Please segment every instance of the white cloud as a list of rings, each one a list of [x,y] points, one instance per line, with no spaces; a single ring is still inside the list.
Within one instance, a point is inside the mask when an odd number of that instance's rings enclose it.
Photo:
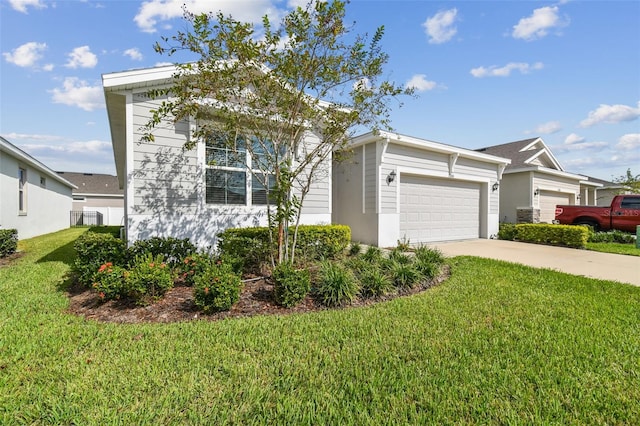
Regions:
[[[429,36],[429,43],[434,44],[440,44],[449,41],[457,33],[457,29],[454,24],[455,24],[457,15],[457,8],[438,12],[433,16],[428,18],[422,25],[425,29],[425,33]]]
[[[8,0],[14,10],[24,13],[28,13],[27,7],[32,7],[38,9],[46,8],[47,6],[43,1],[39,0]]]
[[[562,130],[562,129],[561,125],[559,121],[552,121],[545,123],[541,124],[536,127],[535,132],[537,134],[552,134]]]
[[[133,60],[142,61],[143,57],[142,53],[136,48],[131,48],[124,51],[124,55],[129,57]]]
[[[599,123],[608,123],[613,124],[628,121],[632,121],[640,117],[640,103],[639,101],[637,109],[631,106],[616,104],[618,105],[611,105],[601,104],[597,109],[590,112],[587,119],[581,121],[580,126],[583,127],[589,127]]]
[[[46,43],[29,42],[22,45],[10,52],[2,53],[6,61],[21,67],[34,67],[42,57],[43,52],[47,49]]]
[[[268,15],[270,19],[278,19],[282,12],[269,0],[254,0],[249,4],[246,2],[234,0],[220,0],[216,2],[217,9],[213,7],[211,0],[150,0],[143,3],[134,19],[141,31],[151,33],[156,32],[156,26],[161,25],[164,29],[169,29],[171,25],[167,25],[167,21],[184,16],[182,6],[185,5],[188,11],[196,14],[220,11],[226,15],[232,15],[235,19],[245,22],[261,23],[264,15]]]
[[[531,65],[527,63],[518,63],[512,62],[502,67],[494,66],[486,67],[482,66],[477,68],[473,68],[470,72],[475,78],[492,77],[506,77],[510,75],[512,71],[517,70],[522,74],[527,74],[534,70],[539,70],[544,68],[544,64],[540,62],[535,63]]]
[[[634,133],[632,134],[626,134],[621,137],[620,138],[616,148],[624,150],[629,150],[640,149],[640,133]]]
[[[585,138],[574,133],[571,133],[566,137],[564,142],[566,145],[570,145],[583,142],[585,141]]]
[[[97,56],[91,52],[89,46],[82,46],[74,48],[72,52],[68,54],[69,60],[65,66],[74,69],[79,67],[84,68],[91,68],[95,67],[98,61]]]
[[[559,153],[567,152],[584,151],[600,151],[604,149],[609,146],[609,143],[600,141],[591,142],[587,142],[585,138],[575,133],[570,133],[565,139],[563,144],[552,147],[553,151]]]
[[[369,79],[365,77],[353,83],[353,87],[352,85],[353,90],[367,90],[371,89],[371,83]]]
[[[412,76],[410,80],[404,85],[408,88],[414,88],[418,92],[422,92],[432,90],[437,87],[437,82],[427,80],[426,75],[424,74],[417,74]]]
[[[526,18],[522,18],[517,24],[513,26],[512,36],[517,39],[532,40],[545,37],[552,28],[560,28],[568,25],[568,21],[561,20],[558,14],[559,10],[557,6],[547,6],[534,10],[532,15]]]
[[[100,108],[104,108],[104,102],[103,93],[101,85],[89,86],[87,82],[81,80],[75,77],[69,77],[64,80],[62,88],[58,88],[51,90],[53,102],[72,106],[76,106],[86,111],[92,111]]]

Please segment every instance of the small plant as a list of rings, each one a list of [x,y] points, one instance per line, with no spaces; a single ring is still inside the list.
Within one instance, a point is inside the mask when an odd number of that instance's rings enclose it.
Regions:
[[[365,252],[361,257],[366,261],[370,263],[379,263],[382,259],[383,258],[381,249],[379,247],[373,246],[369,246]]]
[[[360,282],[362,286],[362,292],[364,296],[378,297],[382,296],[390,292],[393,288],[393,284],[388,276],[384,273],[383,273],[379,267],[371,266],[360,273]]]
[[[416,259],[413,264],[415,268],[423,277],[427,279],[431,279],[437,276],[440,272],[441,268],[441,264],[432,262],[428,260],[422,259]]]
[[[2,229],[0,232],[0,258],[8,256],[16,252],[18,239],[18,234],[16,229]]]
[[[396,249],[397,249],[403,252],[410,251],[411,249],[410,240],[405,235],[402,239],[398,240],[397,243]]]
[[[395,248],[389,252],[389,260],[404,264],[409,264],[412,262],[412,258],[407,254],[398,248]]]
[[[413,288],[420,278],[420,274],[413,264],[409,263],[402,263],[393,260],[389,262],[388,271],[395,286],[399,288]]]
[[[351,243],[349,250],[349,255],[352,256],[356,256],[361,253],[362,248],[360,243],[355,241]]]
[[[173,286],[173,280],[171,272],[162,255],[152,256],[150,253],[136,258],[132,267],[129,271],[125,272],[125,278],[126,294],[138,303],[143,305],[148,303],[149,299],[154,300],[160,297]]]
[[[352,302],[359,292],[359,285],[352,271],[347,268],[342,264],[328,261],[321,263],[319,284],[317,291],[323,304],[330,307],[340,306]]]
[[[195,277],[203,272],[216,261],[215,259],[209,255],[204,253],[198,253],[185,257],[181,263],[175,267],[176,279],[180,282],[187,286],[193,286]]]
[[[274,281],[274,291],[276,303],[285,307],[293,307],[302,301],[310,291],[310,276],[308,271],[304,269],[300,270],[296,270],[291,263],[287,262],[277,265],[273,272],[272,276]]]
[[[426,246],[420,246],[415,249],[415,259],[418,260],[432,263],[437,265],[441,265],[445,262],[445,257],[439,249]]]
[[[239,299],[242,286],[242,282],[239,276],[234,273],[230,265],[222,263],[218,264],[214,263],[206,268],[201,275],[195,275],[194,284],[194,297],[195,303],[204,313],[209,313],[229,310]]]
[[[98,294],[99,298],[104,301],[109,300],[118,299],[125,294],[125,269],[121,267],[113,265],[111,262],[104,263],[94,275],[94,282],[92,286]]]
[[[606,232],[590,232],[588,241],[594,243],[602,243],[600,242],[609,243],[634,244],[636,240],[635,235],[617,230]]]

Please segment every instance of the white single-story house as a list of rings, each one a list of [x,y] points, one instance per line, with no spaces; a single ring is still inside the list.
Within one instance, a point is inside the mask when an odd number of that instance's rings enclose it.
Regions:
[[[115,226],[124,226],[124,192],[119,186],[118,180],[117,176],[108,174],[92,173],[63,172],[59,171],[58,174],[72,183],[78,188],[73,191],[72,219],[81,220],[86,224],[95,217],[96,212],[102,219],[99,224]]]
[[[590,181],[587,176],[566,172],[541,138],[537,137],[479,149],[476,151],[511,159],[511,164],[505,169],[501,185],[500,198],[500,221],[508,223],[551,223],[555,218],[555,205],[574,205],[579,204],[584,196],[584,204],[595,204],[595,196],[596,190],[601,184]]]
[[[103,83],[119,186],[124,189],[125,203],[124,224],[127,240],[131,242],[156,236],[187,238],[200,247],[216,245],[218,233],[230,227],[265,226],[267,222],[266,191],[258,183],[251,171],[251,157],[239,151],[233,153],[225,146],[217,144],[215,139],[198,143],[193,151],[182,148],[191,137],[191,131],[200,124],[194,119],[159,126],[154,133],[155,142],[140,142],[143,135],[141,128],[150,120],[152,110],[158,108],[163,99],[151,99],[148,95],[149,90],[171,85],[176,66],[166,66],[113,73],[103,75]],[[327,160],[322,178],[315,182],[302,206],[301,223],[308,224],[330,223],[332,206],[330,181],[331,161]],[[308,131],[304,136],[305,144],[317,143],[319,137]],[[215,162],[207,161],[215,157]]]
[[[490,238],[498,233],[499,221],[499,202],[502,175],[511,160],[496,156],[418,138],[387,132],[371,132],[351,139],[350,146],[353,155],[349,160],[334,164],[333,175],[333,222],[351,226],[353,240],[383,247],[395,246],[400,241],[412,244],[465,239]]]
[[[72,205],[72,191],[76,187],[45,165],[17,147],[4,138],[0,136],[0,229],[17,229],[19,239],[30,238],[70,227],[69,216]]]

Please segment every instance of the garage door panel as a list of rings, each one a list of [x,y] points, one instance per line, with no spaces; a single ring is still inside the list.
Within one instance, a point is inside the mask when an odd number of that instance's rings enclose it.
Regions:
[[[547,223],[551,223],[555,218],[555,209],[556,205],[565,205],[570,204],[570,194],[551,191],[540,191],[539,197],[540,217],[540,222]]]
[[[426,242],[461,239],[478,238],[480,226],[480,183],[401,175],[400,184],[400,225],[401,235],[406,236],[412,242]]]

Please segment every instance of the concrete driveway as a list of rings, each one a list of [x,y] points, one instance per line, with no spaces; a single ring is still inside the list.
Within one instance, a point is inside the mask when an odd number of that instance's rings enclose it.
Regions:
[[[432,243],[428,245],[439,248],[447,257],[466,255],[502,260],[537,267],[553,269],[570,274],[629,283],[636,286],[640,286],[640,257],[596,252],[592,251],[541,245],[509,241],[480,239],[455,242]]]

